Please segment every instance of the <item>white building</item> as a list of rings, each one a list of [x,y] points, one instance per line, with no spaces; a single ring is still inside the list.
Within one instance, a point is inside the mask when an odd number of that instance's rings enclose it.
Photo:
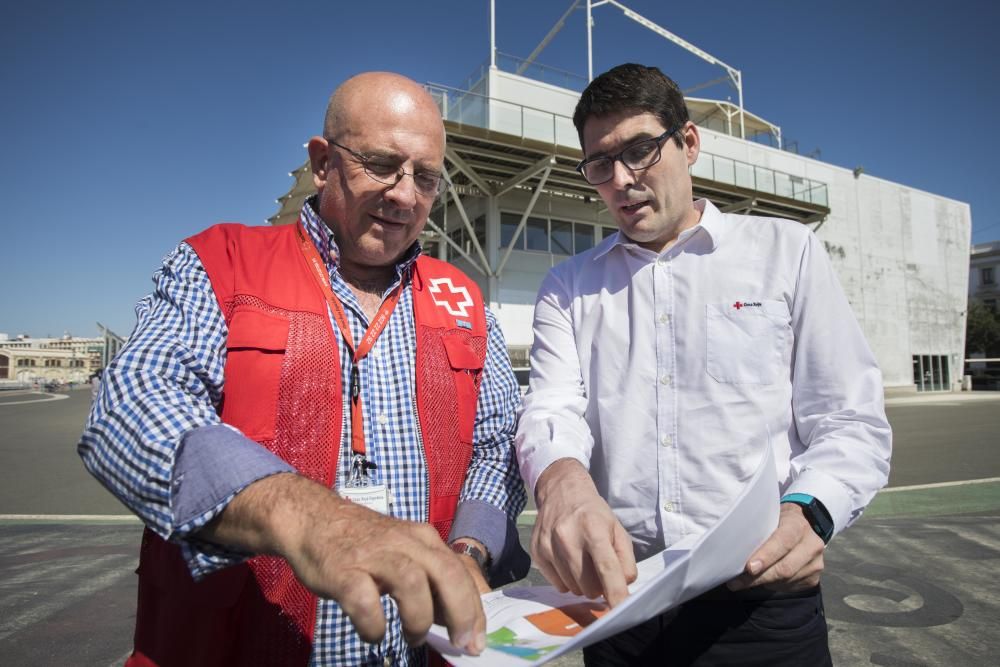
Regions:
[[[825,244],[850,301],[881,366],[886,387],[926,391],[958,389],[962,373],[971,217],[970,205],[780,149],[781,127],[729,102],[688,97],[689,114],[702,131],[702,155],[692,169],[695,196],[708,198],[724,211],[787,217],[809,225]],[[425,249],[455,263],[478,281],[505,334],[515,366],[526,366],[535,293],[547,270],[570,255],[590,247],[616,228],[601,200],[573,169],[582,156],[571,116],[586,79],[494,53],[492,61],[462,89],[427,84],[443,112],[448,138],[446,166],[454,186],[432,213],[423,241]],[[271,224],[293,223],[303,200],[313,192],[308,162],[291,174],[297,180],[291,191],[277,201],[282,205]],[[642,24],[705,57],[712,57],[648,21]],[[743,98],[739,71],[712,59],[726,70]]]
[[[973,245],[971,249],[969,269],[969,290],[968,294],[971,301],[979,302],[994,312],[998,312],[998,301],[1000,301],[1000,240],[989,243]]]

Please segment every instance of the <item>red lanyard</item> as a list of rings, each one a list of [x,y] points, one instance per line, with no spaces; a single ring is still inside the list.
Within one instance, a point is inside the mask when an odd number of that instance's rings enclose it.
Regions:
[[[364,335],[359,346],[355,349],[349,323],[341,302],[333,293],[326,267],[315,247],[299,222],[297,226],[301,250],[312,270],[313,275],[325,297],[340,331],[352,355],[352,364],[350,378],[351,444],[353,453],[364,456],[366,452],[363,427],[363,414],[358,364],[369,353],[388,322],[393,311],[399,300],[402,288],[402,282],[386,297]]]

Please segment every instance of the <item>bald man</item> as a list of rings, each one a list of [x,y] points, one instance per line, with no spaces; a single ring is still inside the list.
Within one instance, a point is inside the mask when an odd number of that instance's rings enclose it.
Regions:
[[[279,227],[216,225],[180,243],[154,275],[155,291],[137,304],[138,325],[123,350],[109,366],[78,449],[88,469],[146,523],[140,560],[135,648],[128,665],[413,665],[427,662],[421,644],[432,620],[445,624],[455,645],[477,655],[485,646],[485,622],[478,594],[526,573],[527,558],[518,543],[515,520],[526,500],[512,449],[518,391],[501,332],[473,282],[449,264],[421,255],[418,240],[436,198],[448,186],[444,172],[445,133],[438,107],[422,87],[399,74],[365,73],[345,81],[330,98],[322,135],[309,140],[308,151],[317,194],[305,203],[297,224]]]

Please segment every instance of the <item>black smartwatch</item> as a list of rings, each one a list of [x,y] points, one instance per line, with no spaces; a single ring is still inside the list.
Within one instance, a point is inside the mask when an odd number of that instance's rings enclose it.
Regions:
[[[813,496],[801,493],[792,493],[782,497],[780,503],[793,503],[802,507],[804,516],[818,536],[826,543],[832,538],[834,526],[831,516],[823,504]]]
[[[460,538],[449,545],[452,551],[458,554],[470,556],[477,564],[485,576],[490,564],[490,557],[482,550],[476,546],[464,541]]]

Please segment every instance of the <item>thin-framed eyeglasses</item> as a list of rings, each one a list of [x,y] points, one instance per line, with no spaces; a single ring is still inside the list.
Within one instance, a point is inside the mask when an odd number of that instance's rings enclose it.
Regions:
[[[345,151],[358,161],[367,175],[374,180],[385,185],[395,186],[405,176],[412,176],[416,190],[425,196],[436,197],[446,190],[450,183],[445,174],[436,171],[422,170],[407,172],[403,169],[398,161],[388,157],[366,155],[353,150],[327,137],[327,142]]]
[[[615,161],[621,161],[626,168],[634,171],[643,170],[653,166],[661,159],[661,146],[664,141],[683,128],[682,124],[656,137],[635,142],[629,145],[617,154],[609,156],[600,156],[583,160],[577,165],[576,169],[590,185],[599,185],[610,181],[614,176],[614,165]]]

